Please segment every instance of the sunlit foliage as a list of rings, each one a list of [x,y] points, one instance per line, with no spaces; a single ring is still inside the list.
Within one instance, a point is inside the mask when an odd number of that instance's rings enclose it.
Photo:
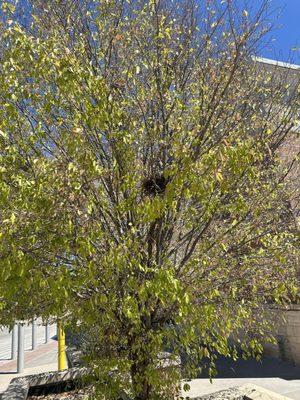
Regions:
[[[214,355],[236,356],[235,348],[228,344],[234,340],[245,352],[255,354],[261,350],[261,340],[270,336],[269,325],[264,313],[270,305],[287,303],[296,297],[295,270],[299,256],[295,223],[289,205],[289,193],[284,183],[289,166],[280,164],[277,148],[293,130],[299,106],[297,74],[292,71],[268,68],[252,60],[266,30],[264,23],[266,4],[255,10],[237,8],[233,1],[208,1],[204,2],[157,0],[135,1],[52,0],[31,2],[30,15],[26,24],[20,20],[12,2],[3,2],[3,19],[1,27],[0,114],[0,311],[2,323],[35,315],[61,317],[66,323],[76,322],[94,337],[89,362],[112,395],[122,388],[132,391],[137,400],[158,398],[165,385],[157,371],[157,355],[164,350],[171,350],[174,356],[184,355],[186,372],[190,377],[203,360],[209,360],[212,374]],[[120,373],[107,379],[107,373],[116,367]]]

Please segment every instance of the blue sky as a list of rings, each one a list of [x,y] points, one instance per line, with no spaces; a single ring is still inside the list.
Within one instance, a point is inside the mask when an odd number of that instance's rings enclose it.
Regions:
[[[271,42],[261,50],[261,56],[275,59],[279,61],[290,61],[300,65],[300,0],[270,0],[272,10],[274,10],[270,18],[274,27],[270,35]],[[295,52],[290,50],[295,47],[299,47]]]
[[[260,51],[258,55],[280,61],[292,62],[300,65],[300,0],[267,0],[269,1],[271,13],[269,19],[273,26],[272,31],[268,37],[268,42]],[[244,4],[251,4],[255,6],[261,4],[262,0],[237,0],[238,4],[240,2]],[[20,0],[20,2],[25,4],[28,0]],[[291,48],[299,48],[296,50],[292,51]]]

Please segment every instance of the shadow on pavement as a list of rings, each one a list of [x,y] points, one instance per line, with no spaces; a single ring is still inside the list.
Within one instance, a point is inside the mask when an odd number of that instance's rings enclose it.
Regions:
[[[5,375],[8,374],[6,375],[12,374],[16,374],[17,376],[17,371],[13,370],[15,371],[9,371],[1,372],[0,370],[0,375]]]
[[[275,378],[279,378],[287,380],[293,380],[300,379],[300,367],[295,366],[293,363],[275,358],[268,357],[264,357],[259,361],[252,359],[245,360],[241,359],[234,361],[225,357],[221,357],[216,361],[216,365],[218,373],[215,378]],[[207,372],[204,371],[198,378],[207,378],[208,376]]]

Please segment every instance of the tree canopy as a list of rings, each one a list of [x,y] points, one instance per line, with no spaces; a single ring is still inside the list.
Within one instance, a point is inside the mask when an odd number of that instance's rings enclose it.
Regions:
[[[208,1],[204,2],[160,0],[125,1],[67,0],[29,1],[28,22],[19,18],[19,7],[12,2],[3,2],[0,47],[0,84],[0,222],[0,320],[5,323],[35,315],[79,322],[83,330],[92,332],[96,339],[90,361],[98,375],[106,378],[115,366],[119,372],[109,388],[122,387],[132,391],[137,400],[159,397],[163,385],[157,371],[157,356],[168,348],[174,357],[185,353],[188,368],[197,367],[208,358],[213,372],[213,359],[217,354],[236,356],[236,349],[229,344],[235,339],[247,354],[261,351],[260,340],[270,337],[269,323],[264,315],[269,305],[283,304],[295,298],[297,287],[295,270],[299,261],[299,238],[289,204],[289,192],[285,178],[293,161],[283,166],[277,152],[287,135],[292,135],[299,109],[298,74],[292,71],[266,67],[253,59],[264,36],[267,1],[258,10],[242,9],[232,1]]]

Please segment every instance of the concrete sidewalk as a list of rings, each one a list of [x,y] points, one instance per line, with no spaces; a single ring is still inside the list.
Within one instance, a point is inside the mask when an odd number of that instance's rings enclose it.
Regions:
[[[291,399],[296,400],[300,400],[300,380],[289,381],[279,378],[219,378],[213,379],[212,383],[207,378],[201,379],[192,379],[191,381],[183,382],[189,384],[190,388],[189,392],[182,392],[184,397],[188,396],[188,397],[192,398],[201,396],[209,394],[234,387],[241,386],[247,384],[256,385],[271,391],[285,396]]]
[[[1,366],[1,361],[6,360],[11,360],[11,351],[12,333],[5,327],[0,327],[0,364]],[[29,323],[24,326],[24,344],[25,350],[30,350],[32,347],[32,325]],[[36,329],[36,344],[39,345],[45,343],[45,327],[40,319],[38,319]],[[49,330],[50,338],[54,337],[56,334],[56,326],[57,325],[53,324],[49,326]]]
[[[17,360],[9,360],[11,361],[4,360],[0,361],[0,393],[4,391],[8,386],[11,380],[16,377],[28,375],[38,373],[57,370],[57,356],[58,352],[57,347],[57,340],[52,339],[46,344],[42,344],[37,347],[36,350],[29,350],[25,351],[25,368],[23,374],[17,374]]]
[[[184,394],[191,398],[200,396],[246,384],[257,385],[263,388],[282,395],[294,400],[300,400],[300,368],[289,362],[269,357],[264,357],[260,360],[251,359],[245,360],[241,359],[234,361],[224,357],[220,357],[216,362],[218,373],[217,377],[211,383],[207,376],[199,377],[199,379],[194,379],[187,383],[190,385],[190,390]]]

